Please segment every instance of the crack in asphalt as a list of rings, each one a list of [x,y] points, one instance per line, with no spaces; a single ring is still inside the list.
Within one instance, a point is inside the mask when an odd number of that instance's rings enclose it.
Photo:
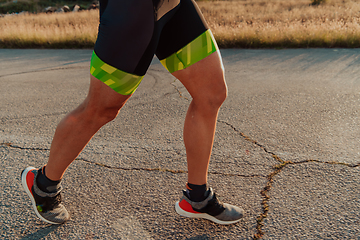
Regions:
[[[252,139],[248,136],[246,135],[231,124],[225,121],[221,120],[217,120],[217,122],[226,124],[228,126],[231,128],[245,139],[245,140],[250,142],[261,148],[266,153],[271,155],[274,159],[278,161],[282,162],[284,161],[280,158],[274,153],[270,151],[263,145],[256,141]]]
[[[0,146],[6,146],[10,148],[25,150],[40,151],[49,151],[50,149],[45,148],[29,147],[22,147],[15,145],[11,144],[13,143],[7,142],[2,142],[4,143],[0,143]]]
[[[24,74],[30,73],[43,72],[58,70],[76,69],[80,69],[89,68],[87,67],[73,66],[75,67],[64,67],[48,68],[35,70],[20,72],[13,73],[2,75],[0,75],[0,78],[5,77]]]
[[[257,232],[254,236],[254,240],[261,239],[264,235],[264,231],[263,233],[262,228],[264,225],[263,221],[267,217],[269,209],[269,205],[268,203],[270,199],[269,193],[271,189],[273,181],[274,181],[274,177],[281,172],[283,168],[284,168],[288,165],[292,165],[301,164],[312,162],[327,164],[330,164],[341,165],[353,168],[358,167],[360,166],[360,163],[356,164],[350,164],[338,162],[324,162],[319,160],[309,159],[310,160],[306,160],[299,162],[283,161],[277,165],[273,166],[274,171],[270,173],[267,177],[267,182],[265,186],[261,192],[259,193],[261,194],[263,198],[262,203],[262,209],[263,211],[257,219]]]
[[[6,122],[14,120],[18,120],[27,119],[43,117],[57,116],[69,113],[65,111],[64,112],[50,113],[39,115],[35,115],[20,117],[4,118],[0,118],[1,123],[2,122]]]
[[[265,234],[262,230],[264,225],[263,220],[267,217],[269,209],[269,203],[270,198],[269,193],[271,189],[274,179],[274,177],[278,174],[288,165],[303,164],[313,162],[325,164],[341,165],[353,168],[360,166],[360,163],[354,164],[345,163],[332,161],[322,161],[314,159],[310,159],[298,162],[286,161],[283,160],[274,153],[270,151],[263,145],[252,139],[242,132],[235,127],[231,124],[222,120],[218,120],[218,122],[225,124],[231,128],[247,141],[251,142],[262,149],[266,153],[270,155],[280,163],[273,166],[274,171],[270,173],[270,174],[266,176],[267,182],[265,186],[260,193],[263,198],[261,203],[262,207],[262,213],[257,218],[257,225],[256,227],[257,231],[254,235],[253,239],[256,240],[261,239]]]
[[[331,161],[322,161],[315,159],[310,159],[306,160],[298,162],[291,162],[288,164],[300,164],[312,162],[327,164],[342,165],[353,168],[359,167],[360,165],[360,163],[355,164],[339,162]]]

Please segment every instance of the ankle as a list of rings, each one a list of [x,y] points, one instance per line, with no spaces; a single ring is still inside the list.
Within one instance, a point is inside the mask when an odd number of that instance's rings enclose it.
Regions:
[[[209,186],[208,188],[207,184],[199,185],[188,183],[186,185],[186,192],[190,200],[194,202],[200,202],[204,200],[208,197],[209,193]]]
[[[38,170],[38,173],[36,179],[36,183],[39,189],[45,192],[50,193],[59,192],[61,189],[61,180],[55,181],[51,180],[46,176],[45,171],[45,165],[44,167]]]

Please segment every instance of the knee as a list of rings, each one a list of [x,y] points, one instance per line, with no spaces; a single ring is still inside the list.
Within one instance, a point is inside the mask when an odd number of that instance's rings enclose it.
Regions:
[[[226,99],[228,94],[228,90],[225,81],[223,81],[223,84],[222,84],[216,88],[214,95],[214,105],[220,107]]]
[[[219,75],[216,80],[217,81],[210,81],[214,84],[209,85],[206,89],[204,89],[207,93],[205,98],[207,103],[215,108],[219,108],[227,98],[228,91],[224,76],[223,74]]]
[[[226,99],[227,98],[228,90],[225,81],[221,81],[221,83],[214,85],[209,88],[200,90],[202,93],[198,96],[194,96],[193,99],[196,104],[202,109],[206,111],[218,111],[221,106]]]
[[[85,102],[82,104],[76,109],[68,115],[67,120],[72,122],[75,123],[77,122],[82,124],[85,126],[94,127],[98,128],[115,119],[119,112],[121,107],[117,106],[103,106],[94,104],[90,104]]]
[[[100,125],[104,125],[109,122],[115,119],[117,116],[119,112],[121,107],[109,106],[98,106],[100,107],[87,106],[89,107],[85,110],[86,114],[87,115],[89,120],[95,122]]]

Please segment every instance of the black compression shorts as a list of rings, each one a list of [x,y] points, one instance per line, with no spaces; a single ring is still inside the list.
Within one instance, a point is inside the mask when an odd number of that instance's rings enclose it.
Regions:
[[[92,57],[90,71],[92,75],[106,84],[119,93],[125,95],[130,95],[136,90],[147,70],[155,53],[161,62],[171,73],[185,68],[203,59],[218,49],[214,39],[199,9],[193,0],[100,0],[100,20],[98,36]]]

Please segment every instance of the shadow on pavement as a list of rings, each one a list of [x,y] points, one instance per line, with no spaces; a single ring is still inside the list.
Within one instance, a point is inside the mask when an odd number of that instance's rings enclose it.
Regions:
[[[189,237],[191,238],[186,238],[186,240],[205,240],[212,239],[207,235],[198,235],[200,236]]]
[[[49,235],[49,234],[57,229],[60,225],[50,225],[52,226],[47,226],[37,231],[24,236],[21,240],[42,239]]]

